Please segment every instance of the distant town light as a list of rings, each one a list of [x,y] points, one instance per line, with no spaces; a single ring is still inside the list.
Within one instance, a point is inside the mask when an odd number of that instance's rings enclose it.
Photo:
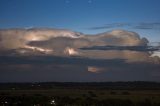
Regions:
[[[55,101],[53,100],[52,99],[51,104],[54,104],[55,106]]]

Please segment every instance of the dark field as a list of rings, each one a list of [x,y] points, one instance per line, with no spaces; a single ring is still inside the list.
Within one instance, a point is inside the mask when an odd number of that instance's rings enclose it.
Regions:
[[[51,105],[56,106],[160,106],[160,83],[150,82],[119,82],[91,83],[73,83],[69,82],[63,83],[51,82],[53,83],[1,83],[0,86],[0,106],[50,106]]]

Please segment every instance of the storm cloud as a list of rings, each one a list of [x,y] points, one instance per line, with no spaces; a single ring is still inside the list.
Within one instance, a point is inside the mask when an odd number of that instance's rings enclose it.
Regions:
[[[132,60],[138,60],[139,57],[141,57],[141,60],[151,60],[151,56],[154,52],[159,51],[159,47],[148,46],[149,41],[145,38],[141,38],[140,35],[134,32],[122,30],[115,30],[98,34],[92,35],[87,35],[82,33],[61,29],[53,29],[33,28],[31,29],[9,29],[1,30],[0,32],[0,36],[1,40],[0,41],[0,54],[3,55],[19,55],[23,56],[28,55],[36,55],[34,56],[42,55],[47,56],[45,55],[62,56],[79,56],[89,58],[99,58],[114,59],[116,58]]]
[[[53,51],[56,53],[62,52],[62,50],[64,50],[69,47],[70,48],[77,49],[82,47],[101,46],[111,45],[118,46],[116,45],[126,46],[124,45],[131,46],[143,46],[147,45],[148,41],[146,38],[140,38],[140,37],[137,33],[133,32],[126,31],[122,30],[115,30],[111,32],[107,32],[99,34],[93,35],[87,35],[80,33],[67,30],[53,29],[36,29],[32,28],[34,29],[10,29],[0,30],[0,51],[4,51],[14,49],[34,49],[34,51],[38,50],[42,52],[46,50],[43,49],[45,49],[49,51]]]
[[[0,32],[0,81],[17,81],[21,77],[26,76],[24,81],[99,81],[132,80],[160,80],[155,74],[159,72],[160,65],[159,50],[160,45],[152,46],[154,45],[149,45],[150,43],[147,38],[141,38],[138,33],[124,30],[113,30],[113,31],[90,35],[85,34],[68,30],[60,29],[36,28],[32,28],[30,29],[1,29]],[[39,77],[35,77],[38,72]],[[42,79],[44,75],[45,79]]]

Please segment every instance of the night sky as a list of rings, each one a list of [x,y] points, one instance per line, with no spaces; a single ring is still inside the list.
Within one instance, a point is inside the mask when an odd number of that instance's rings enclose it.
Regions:
[[[91,81],[160,81],[160,13],[159,15],[160,7],[160,0],[0,0],[0,82],[19,82],[54,81],[81,81],[86,82]]]

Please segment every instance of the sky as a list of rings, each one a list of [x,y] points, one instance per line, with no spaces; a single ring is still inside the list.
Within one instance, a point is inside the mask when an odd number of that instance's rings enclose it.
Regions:
[[[49,81],[88,82],[123,81],[160,81],[160,13],[159,15],[160,7],[160,0],[0,0],[0,82],[45,82]]]
[[[115,29],[123,29],[127,30],[134,31],[144,36],[148,37],[151,42],[158,42],[160,39],[160,13],[159,15],[160,7],[159,8],[160,0],[22,0],[0,0],[0,28],[17,28],[44,27],[57,28],[68,29],[88,34],[93,34],[100,33],[108,31]],[[147,24],[147,28],[135,28],[143,23]],[[111,24],[130,24],[128,25],[118,26],[114,26]],[[106,26],[106,25],[110,27],[95,29],[91,29],[94,27],[102,27]],[[148,27],[151,26],[152,28]]]

